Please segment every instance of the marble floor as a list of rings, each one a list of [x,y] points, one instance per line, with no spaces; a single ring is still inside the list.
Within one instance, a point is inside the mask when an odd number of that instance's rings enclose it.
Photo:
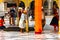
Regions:
[[[39,34],[37,35],[36,33],[35,35],[33,31],[28,33],[25,32],[23,33],[15,31],[0,31],[0,40],[60,40],[60,37],[57,32],[52,31],[53,29],[53,27],[48,24],[50,24],[51,18],[48,17],[46,18],[46,24],[48,25],[45,25],[44,30],[42,33],[43,34]],[[48,18],[50,19],[48,20],[47,21]]]
[[[11,31],[10,32],[4,31],[0,31],[0,40],[60,40],[58,35],[59,34],[51,31],[43,31],[42,34],[34,34],[34,32],[30,32],[28,33],[24,32],[24,33],[19,32],[15,32]]]

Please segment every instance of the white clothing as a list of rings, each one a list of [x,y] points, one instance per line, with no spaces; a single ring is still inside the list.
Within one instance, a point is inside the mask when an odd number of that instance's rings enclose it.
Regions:
[[[9,20],[9,16],[5,16],[4,19],[5,24],[3,24],[7,27],[6,28],[10,25]]]
[[[30,16],[29,19],[29,27],[34,27],[35,23],[35,21],[30,21],[32,20],[32,16]]]
[[[21,16],[19,23],[19,27],[21,28],[25,28],[25,24],[24,20],[26,20],[26,14],[22,13]]]
[[[35,25],[35,21],[29,21],[29,27],[34,27]]]

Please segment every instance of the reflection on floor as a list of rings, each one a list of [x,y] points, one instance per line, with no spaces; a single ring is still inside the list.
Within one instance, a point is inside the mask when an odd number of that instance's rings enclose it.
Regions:
[[[49,19],[50,20],[47,20],[48,18],[46,18],[46,21],[47,21],[45,26],[44,28],[44,32],[43,30],[42,34],[37,35],[33,33],[35,32],[33,32],[26,33],[26,32],[23,33],[15,31],[16,32],[10,31],[0,31],[0,40],[60,40],[58,37],[58,33],[56,32],[51,31],[53,30],[53,27],[49,25],[50,21],[51,21],[49,17]],[[49,23],[48,24],[48,22],[49,22]]]
[[[13,31],[8,32],[4,31],[0,31],[0,40],[59,40],[58,35],[59,34],[51,31],[43,31],[42,34],[37,35],[35,34],[33,33],[35,32],[28,32],[30,33],[23,32],[25,33],[17,32],[11,32]]]

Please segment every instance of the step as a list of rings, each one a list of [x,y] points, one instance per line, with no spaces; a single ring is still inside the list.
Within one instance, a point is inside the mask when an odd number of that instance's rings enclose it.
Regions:
[[[4,31],[20,31],[20,28],[18,27],[7,27],[9,28],[5,28]],[[34,28],[33,27],[29,27],[29,31],[34,31]],[[25,32],[25,29],[24,30]]]
[[[5,28],[4,31],[20,31],[20,28],[18,27],[7,27],[9,28]]]

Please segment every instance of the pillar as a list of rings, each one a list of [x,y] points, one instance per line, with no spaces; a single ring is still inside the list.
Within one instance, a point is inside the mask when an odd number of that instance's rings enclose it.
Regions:
[[[4,0],[0,0],[0,16],[4,16],[5,15],[4,10]]]
[[[48,11],[47,15],[51,15],[52,13],[53,1],[54,0],[47,0],[48,2]]]
[[[42,31],[42,0],[35,0],[35,34],[40,34]]]

